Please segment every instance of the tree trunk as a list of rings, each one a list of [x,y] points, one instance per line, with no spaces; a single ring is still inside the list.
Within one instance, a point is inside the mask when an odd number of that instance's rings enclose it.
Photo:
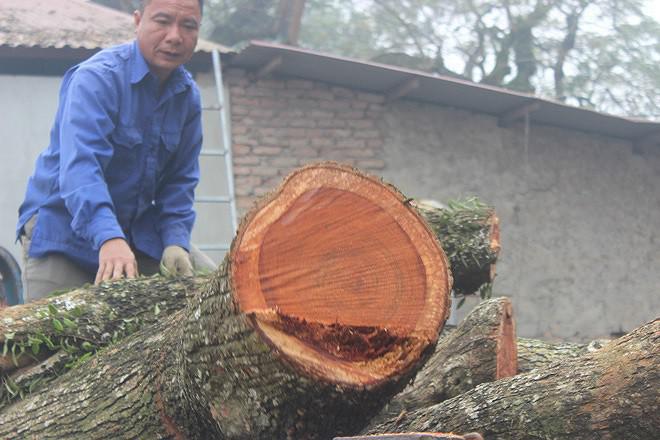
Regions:
[[[0,409],[12,401],[47,384],[50,380],[67,371],[66,365],[72,362],[84,352],[91,353],[136,331],[143,326],[152,324],[180,309],[185,305],[185,298],[209,280],[208,275],[187,279],[175,279],[159,277],[147,277],[110,283],[99,286],[87,286],[50,298],[4,309],[0,313],[0,372],[3,385],[0,389]],[[56,359],[49,358],[57,353]]]
[[[82,367],[54,382],[50,390],[43,391],[6,409],[0,416],[0,438],[137,438],[318,439],[358,431],[388,399],[406,383],[435,340],[447,316],[450,281],[445,254],[422,219],[396,190],[352,169],[327,162],[294,171],[276,192],[264,198],[243,221],[224,264],[182,310],[106,349]]]
[[[618,440],[656,438],[660,428],[660,413],[658,409],[658,390],[660,386],[660,320],[656,319],[597,351],[518,376],[483,385],[455,398],[378,425],[371,424],[366,431],[372,433],[418,431],[479,431],[487,440],[508,439],[594,439],[614,438]]]
[[[470,433],[463,435],[458,435],[450,433],[403,433],[401,434],[385,434],[364,436],[344,437],[337,437],[333,440],[484,440],[478,433]]]
[[[116,341],[140,328],[176,311],[184,306],[187,292],[192,292],[208,280],[208,276],[200,276],[193,280],[179,280],[156,277],[139,279],[126,283],[110,284],[100,287],[88,286],[37,302],[0,311],[0,350],[7,344],[6,355],[0,355],[0,369],[1,379],[5,386],[0,386],[0,409],[12,401],[47,384],[49,380],[64,373],[78,354],[73,353],[50,360],[49,356],[58,353],[63,341],[81,351],[84,343],[92,344],[92,351]],[[491,281],[494,274],[494,263],[499,246],[499,229],[493,211],[473,199],[462,203],[450,202],[449,207],[439,208],[423,202],[415,202],[416,207],[433,229],[437,237],[450,252],[455,284],[477,288],[481,282]],[[486,247],[496,252],[487,266],[480,262]],[[64,326],[60,332],[53,325],[54,318],[64,323],[73,322],[76,326]],[[32,351],[34,344],[38,352],[37,356]],[[13,336],[8,342],[6,335]]]
[[[606,340],[595,340],[585,344],[575,343],[551,343],[534,339],[520,338],[517,341],[518,363],[518,373],[521,374],[529,372],[535,369],[543,368],[548,366],[554,362],[563,361],[567,359],[579,357],[583,355],[600,349],[610,341]]]
[[[498,257],[500,249],[500,241],[499,220],[492,208],[485,205],[474,197],[466,200],[449,202],[447,206],[439,207],[423,201],[416,201],[414,205],[429,224],[438,238],[449,260],[454,281],[453,288],[457,295],[468,295],[476,293],[482,286],[491,284],[495,276],[495,263]]]
[[[413,382],[400,393],[396,395],[370,423],[378,424],[457,396],[481,384],[516,374],[516,361],[515,326],[512,314],[512,307],[509,298],[495,298],[481,303],[471,311],[459,325],[446,336],[441,336],[431,357],[417,374]]]

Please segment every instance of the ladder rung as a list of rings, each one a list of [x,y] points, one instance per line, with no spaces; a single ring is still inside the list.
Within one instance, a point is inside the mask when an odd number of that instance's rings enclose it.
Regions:
[[[233,201],[233,199],[229,197],[225,196],[200,196],[195,199],[196,202],[205,203],[229,203]]]
[[[204,106],[200,108],[204,111],[220,111],[222,110],[222,106],[218,105],[211,105],[209,106]]]
[[[229,250],[230,246],[226,244],[201,244],[196,246],[202,251],[225,251]]]
[[[205,149],[201,150],[200,155],[205,156],[224,156],[228,153],[227,152],[226,150],[218,149]]]

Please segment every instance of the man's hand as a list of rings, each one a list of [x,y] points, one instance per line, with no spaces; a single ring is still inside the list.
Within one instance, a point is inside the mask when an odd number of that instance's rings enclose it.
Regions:
[[[188,251],[178,246],[172,245],[166,247],[162,256],[160,266],[162,274],[168,276],[193,276],[193,269],[190,257]]]
[[[121,238],[114,238],[103,243],[99,251],[99,268],[95,280],[95,286],[103,281],[121,279],[126,275],[126,278],[133,278],[138,274],[137,263],[134,255],[127,242]]]

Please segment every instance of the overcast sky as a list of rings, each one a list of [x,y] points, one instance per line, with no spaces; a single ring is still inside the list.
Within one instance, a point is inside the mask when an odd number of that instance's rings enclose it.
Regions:
[[[655,18],[657,20],[656,21],[660,22],[660,1],[656,0],[647,0],[646,12],[651,16]]]

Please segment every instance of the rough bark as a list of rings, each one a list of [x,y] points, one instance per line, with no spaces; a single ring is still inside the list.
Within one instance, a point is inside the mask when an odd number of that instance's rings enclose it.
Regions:
[[[658,409],[658,390],[660,386],[660,320],[656,319],[621,338],[609,343],[599,350],[525,374],[483,385],[455,398],[378,425],[370,425],[364,432],[449,431],[479,431],[487,440],[508,439],[581,439],[585,440],[611,438],[621,440],[655,438],[660,430],[660,413]]]
[[[457,327],[446,336],[441,336],[430,358],[415,377],[414,381],[400,393],[393,397],[383,409],[370,423],[378,424],[457,396],[481,384],[516,374],[516,359],[515,326],[512,314],[512,307],[509,299],[503,297],[484,301],[474,308]]]
[[[424,201],[415,201],[414,205],[429,224],[438,238],[449,260],[453,278],[453,290],[458,295],[468,295],[476,293],[480,288],[493,282],[495,275],[495,266],[500,250],[500,241],[499,220],[493,208],[487,206],[475,198],[459,201],[453,201],[444,206],[436,206]]]
[[[548,366],[552,363],[582,356],[600,349],[607,344],[610,340],[595,340],[588,343],[552,343],[539,340],[523,338],[518,338],[517,342],[518,362],[518,373],[521,374],[529,372],[535,369],[543,368]]]
[[[168,315],[184,306],[186,292],[193,292],[195,288],[208,280],[208,276],[200,276],[193,280],[179,281],[174,279],[152,278],[141,278],[135,282],[98,287],[88,286],[41,301],[0,311],[0,350],[4,345],[7,335],[13,335],[13,340],[9,342],[7,354],[0,357],[0,374],[5,386],[0,386],[0,409],[8,403],[47,384],[49,380],[66,371],[65,365],[73,360],[73,356],[59,357],[55,361],[47,358],[59,349],[50,349],[42,344],[38,356],[32,355],[31,348],[21,354],[19,349],[16,363],[12,354],[12,346],[28,345],[29,336],[42,335],[47,336],[56,343],[65,339],[73,346],[81,350],[81,344],[88,342],[99,348],[134,331],[142,325],[151,323],[160,318],[154,311],[162,315]],[[499,231],[496,218],[491,210],[478,202],[472,200],[465,203],[452,202],[449,207],[439,208],[420,201],[415,204],[421,214],[432,227],[437,237],[452,257],[450,261],[456,285],[477,288],[484,282],[492,281],[495,260],[499,249]],[[53,318],[62,321],[63,316],[74,322],[76,327],[66,327],[60,332],[53,327]],[[50,312],[49,304],[55,308],[55,314]],[[489,256],[487,249],[494,253]]]
[[[482,436],[477,433],[470,433],[463,435],[458,435],[450,433],[402,433],[398,434],[385,434],[349,437],[337,437],[333,440],[483,440]]]
[[[96,439],[139,438],[316,439],[357,432],[395,392],[402,388],[434,342],[447,316],[450,282],[445,255],[425,223],[398,192],[377,180],[336,164],[318,164],[294,172],[275,193],[262,200],[243,221],[225,262],[199,292],[189,299],[186,308],[102,351],[84,366],[52,383],[51,387],[7,408],[0,416],[0,438],[73,438]],[[374,303],[384,308],[367,308]]]
[[[87,286],[49,298],[23,305],[6,308],[0,311],[0,378],[3,384],[0,388],[0,409],[13,400],[47,384],[49,380],[67,371],[66,364],[74,361],[83,352],[94,352],[98,349],[118,340],[144,326],[154,323],[184,306],[186,297],[208,280],[208,275],[185,279],[164,278],[157,276],[140,278],[129,281],[119,281],[98,286]],[[56,359],[49,359],[56,354]]]

